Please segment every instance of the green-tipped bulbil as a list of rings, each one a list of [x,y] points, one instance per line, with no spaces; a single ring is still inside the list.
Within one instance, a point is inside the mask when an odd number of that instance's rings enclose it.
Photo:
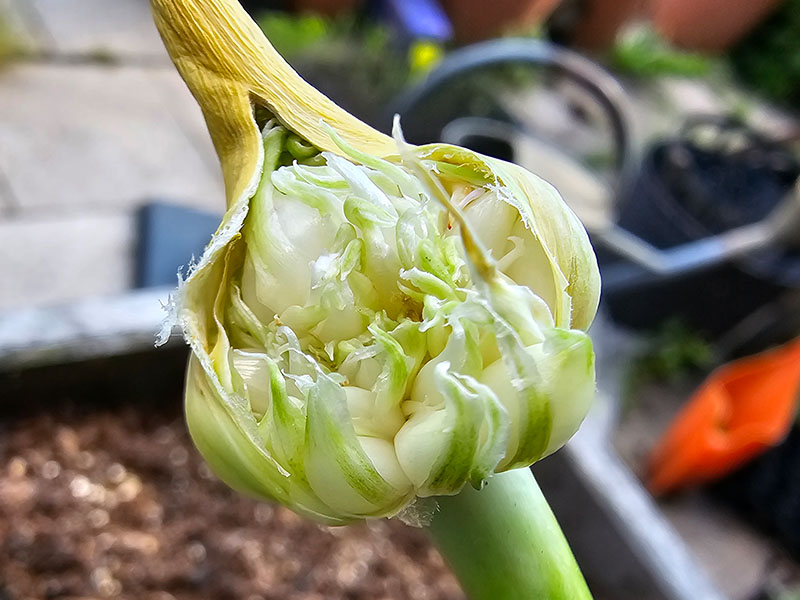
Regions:
[[[522,168],[451,145],[409,146],[396,125],[394,139],[375,132],[320,96],[285,65],[235,3],[223,0],[153,0],[157,21],[168,48],[203,109],[225,172],[229,209],[218,232],[180,290],[175,314],[192,348],[186,392],[186,413],[193,440],[218,475],[236,489],[283,503],[302,514],[330,524],[401,514],[419,498],[458,494],[466,484],[478,489],[496,473],[528,466],[562,446],[579,427],[594,393],[594,354],[586,331],[595,313],[600,288],[596,262],[585,231],[552,186]],[[193,40],[188,32],[199,23],[206,34]]]

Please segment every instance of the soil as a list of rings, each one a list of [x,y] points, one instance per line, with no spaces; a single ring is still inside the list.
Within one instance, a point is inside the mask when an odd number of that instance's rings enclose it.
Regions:
[[[159,409],[126,407],[98,410],[62,402],[47,412],[0,421],[0,600],[113,598],[145,600],[262,600],[385,599],[464,600],[458,584],[422,530],[410,528],[395,520],[382,520],[339,528],[322,527],[299,517],[287,509],[238,496],[213,476],[191,444],[178,408]]]

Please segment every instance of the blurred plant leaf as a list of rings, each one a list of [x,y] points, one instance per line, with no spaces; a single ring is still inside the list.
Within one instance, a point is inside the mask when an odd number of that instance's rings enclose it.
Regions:
[[[610,60],[613,67],[621,71],[640,77],[668,76],[701,77],[709,74],[715,61],[706,55],[681,50],[671,45],[658,33],[647,25],[636,25],[625,30],[619,38],[611,51]]]
[[[624,399],[629,403],[645,384],[655,382],[676,383],[692,372],[700,370],[707,371],[714,365],[714,355],[710,344],[680,320],[668,320],[651,337],[643,351],[632,362],[626,375]]]
[[[800,99],[800,0],[786,0],[773,14],[732,50],[730,57],[730,61],[735,71],[746,83],[773,100],[796,106]]]

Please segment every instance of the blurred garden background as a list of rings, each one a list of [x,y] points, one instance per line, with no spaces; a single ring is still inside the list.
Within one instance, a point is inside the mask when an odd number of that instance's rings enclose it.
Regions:
[[[587,227],[597,251],[605,284],[599,319],[591,332],[598,349],[598,403],[582,431],[561,453],[535,467],[597,598],[781,600],[800,599],[800,186],[800,0],[249,0],[243,4],[279,51],[305,78],[358,117],[387,132],[396,113],[411,142],[448,141],[521,164],[554,184]],[[0,0],[0,412],[0,599],[117,597],[161,599],[463,598],[457,584],[423,533],[392,521],[338,530],[307,524],[286,510],[233,497],[206,469],[189,443],[180,415],[180,388],[186,352],[179,340],[156,352],[152,343],[178,270],[200,254],[225,208],[220,169],[199,109],[172,65],[155,29],[147,0]]]

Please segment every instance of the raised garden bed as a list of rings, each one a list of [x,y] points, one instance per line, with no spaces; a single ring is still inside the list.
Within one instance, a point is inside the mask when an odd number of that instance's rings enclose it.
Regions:
[[[422,531],[388,519],[344,528],[320,527],[280,507],[244,498],[220,483],[203,463],[188,437],[181,414],[179,362],[184,352],[175,350],[133,358],[102,361],[91,367],[56,368],[2,375],[0,386],[7,394],[6,414],[0,421],[0,599],[9,600],[36,598],[111,598],[146,600],[185,600],[203,598],[238,600],[407,599],[463,600],[458,584]],[[103,373],[120,388],[117,394],[98,384]],[[48,384],[61,376],[65,385],[54,395]],[[131,381],[113,379],[128,365]],[[68,371],[83,373],[83,378],[69,379]],[[49,386],[51,395],[37,398]]]
[[[155,352],[151,346],[162,313],[158,308],[163,289],[117,297],[0,315],[0,562],[0,600],[112,597],[163,600],[188,598],[243,599],[463,598],[456,583],[423,532],[390,520],[338,529],[319,528],[277,508],[242,499],[209,476],[184,431],[180,404],[187,349],[178,340]],[[595,407],[577,437],[565,448],[533,469],[563,528],[597,600],[721,600],[628,470],[608,448],[608,435],[614,424],[617,373],[624,343],[600,318],[593,329],[598,348],[599,393]],[[136,497],[121,502],[118,489],[128,477]]]

